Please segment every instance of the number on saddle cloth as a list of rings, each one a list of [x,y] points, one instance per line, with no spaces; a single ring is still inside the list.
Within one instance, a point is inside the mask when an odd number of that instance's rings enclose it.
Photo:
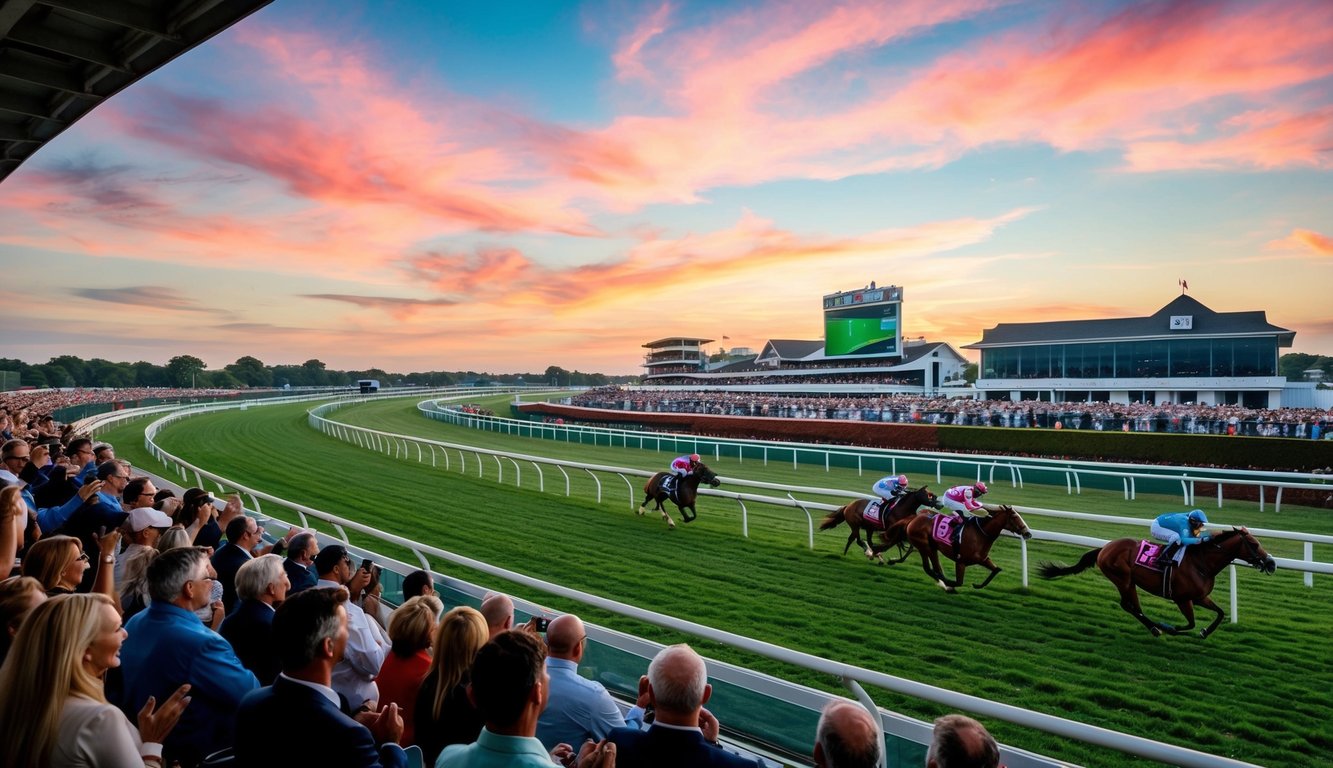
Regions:
[[[876,499],[868,502],[863,512],[862,517],[864,523],[877,528],[884,529],[884,524],[880,514],[885,503],[882,499]]]
[[[1158,563],[1158,557],[1165,548],[1165,546],[1149,540],[1140,540],[1134,560],[1134,564],[1159,572],[1163,571],[1164,567]]]
[[[962,522],[952,515],[946,514],[936,514],[932,520],[932,535],[936,542],[942,545],[954,545],[956,541],[954,534],[954,530],[961,527]]]

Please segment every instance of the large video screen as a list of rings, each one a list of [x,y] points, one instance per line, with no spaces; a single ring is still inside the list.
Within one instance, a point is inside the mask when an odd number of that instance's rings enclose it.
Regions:
[[[825,311],[825,354],[829,356],[854,355],[894,354],[899,352],[900,346],[898,309],[901,304],[894,302]]]

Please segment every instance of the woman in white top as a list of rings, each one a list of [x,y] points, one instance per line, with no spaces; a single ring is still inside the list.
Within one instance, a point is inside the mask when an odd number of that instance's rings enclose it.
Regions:
[[[161,766],[161,742],[177,722],[188,701],[188,686],[182,686],[158,709],[151,696],[138,715],[139,727],[135,728],[119,709],[105,701],[102,678],[107,669],[120,665],[119,650],[127,634],[112,601],[102,594],[76,594],[56,597],[30,610],[0,671],[0,722],[5,723],[6,738],[0,741],[0,764],[12,768],[95,766]]]

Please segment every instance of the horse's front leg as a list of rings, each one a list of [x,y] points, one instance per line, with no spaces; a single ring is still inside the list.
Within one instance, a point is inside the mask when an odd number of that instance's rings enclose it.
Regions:
[[[659,508],[663,520],[667,522],[669,529],[673,529],[676,527],[674,521],[665,508],[659,504],[658,510]]]
[[[993,579],[1002,569],[995,565],[991,559],[988,557],[978,564],[986,568],[990,571],[988,575],[982,583],[973,585],[975,589],[981,589],[988,585]],[[961,582],[961,573],[960,575],[960,584]]]
[[[646,507],[652,501],[652,497],[651,493],[647,493],[642,503],[638,506],[637,513],[640,516],[645,515],[647,510]]]
[[[697,517],[697,513],[693,505],[688,505],[679,507],[683,522],[688,523],[693,521]]]
[[[1193,602],[1189,600],[1176,600],[1175,603],[1186,620],[1185,626],[1176,627],[1159,621],[1158,625],[1164,631],[1172,635],[1179,634],[1191,630],[1195,625],[1195,616],[1193,606]]]
[[[1212,610],[1215,614],[1214,620],[1205,628],[1200,633],[1201,639],[1207,638],[1220,624],[1224,620],[1225,615],[1221,608],[1212,600],[1210,596],[1206,595],[1194,601],[1194,604]]]

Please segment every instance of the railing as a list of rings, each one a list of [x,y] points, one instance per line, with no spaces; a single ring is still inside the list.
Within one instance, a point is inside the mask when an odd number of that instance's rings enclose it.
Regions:
[[[547,593],[606,610],[615,614],[714,641],[841,679],[846,687],[875,716],[882,729],[895,733],[903,732],[903,717],[880,710],[863,688],[868,685],[1087,743],[1180,766],[1244,766],[1249,764],[1016,707],[829,660],[706,626],[553,584],[398,536],[254,489],[183,461],[155,444],[155,435],[167,424],[204,410],[193,409],[154,421],[145,431],[145,445],[153,456],[185,477],[191,474],[202,484],[206,478],[221,488],[230,487],[249,497],[258,514],[261,500],[295,511],[304,526],[313,517],[335,528],[342,542],[348,543],[348,530],[412,551],[424,569],[431,570],[427,555]],[[710,667],[728,674],[739,674],[760,689],[799,691],[807,702],[827,695],[754,672],[712,663]],[[312,412],[309,417],[344,438],[355,433],[370,446],[371,430],[326,420]],[[1004,748],[1006,761],[1017,768],[1061,764],[1018,750]],[[378,450],[398,450],[399,441],[423,443],[417,438],[380,432],[374,444]],[[617,633],[590,625],[591,634],[609,638]],[[920,737],[930,728],[924,723],[909,729]],[[493,452],[467,449],[479,455]],[[656,644],[639,641],[648,649]],[[400,456],[409,454],[405,444]],[[424,461],[424,453],[418,453],[418,461]]]
[[[1216,507],[1223,508],[1223,485],[1259,488],[1260,511],[1266,507],[1268,489],[1273,490],[1274,511],[1280,511],[1284,489],[1333,492],[1327,476],[1305,473],[1082,461],[891,449],[851,448],[789,442],[750,440],[532,421],[464,413],[422,405],[421,410],[428,417],[466,426],[521,436],[580,442],[587,436],[593,444],[630,445],[647,450],[673,450],[764,461],[791,461],[794,468],[804,464],[849,466],[861,473],[869,470],[893,475],[905,467],[910,471],[932,470],[938,483],[948,467],[966,467],[968,472],[949,472],[951,476],[974,474],[977,480],[994,481],[996,472],[1008,472],[1010,482],[1020,488],[1035,473],[1050,473],[1060,478],[1070,494],[1080,494],[1085,480],[1097,480],[1105,487],[1120,487],[1126,500],[1136,499],[1140,483],[1149,483],[1152,488],[1178,488],[1185,506],[1195,506],[1197,483],[1216,485]]]

